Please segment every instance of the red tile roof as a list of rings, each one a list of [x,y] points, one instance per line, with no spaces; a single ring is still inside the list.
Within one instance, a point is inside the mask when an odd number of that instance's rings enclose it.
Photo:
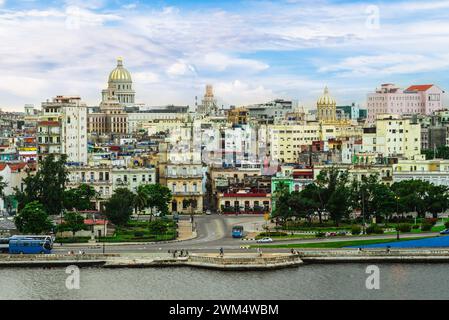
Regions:
[[[413,85],[406,89],[405,91],[426,91],[432,87],[433,85],[431,84],[429,85]]]
[[[7,167],[5,166],[9,166],[12,172],[15,172],[19,170],[20,169],[24,169],[27,165],[27,163],[0,163],[0,171],[2,171]]]
[[[95,220],[89,219],[85,219],[84,222],[84,224],[89,225],[103,225],[108,224],[109,221],[107,220],[100,219],[93,221]]]

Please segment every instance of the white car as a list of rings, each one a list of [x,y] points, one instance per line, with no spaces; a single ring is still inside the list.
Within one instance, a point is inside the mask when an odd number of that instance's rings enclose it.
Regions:
[[[273,242],[273,239],[267,237],[257,240],[257,243],[269,243]]]
[[[206,213],[206,215],[211,215],[212,214],[210,210],[207,210]]]

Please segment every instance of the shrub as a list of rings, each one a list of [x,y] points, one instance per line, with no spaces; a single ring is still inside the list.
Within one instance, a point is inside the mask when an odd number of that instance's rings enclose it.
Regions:
[[[318,232],[314,235],[318,238],[320,238],[325,237],[325,233],[323,232]]]
[[[418,229],[421,227],[418,225],[414,225],[413,224],[412,229]]]
[[[444,225],[446,229],[449,229],[449,221],[447,222],[445,222]]]
[[[358,225],[353,225],[351,228],[351,234],[354,235],[359,235],[361,232],[361,227]]]
[[[381,227],[376,224],[371,224],[370,226],[366,228],[366,233],[369,234],[383,234],[384,232],[384,231]]]
[[[411,232],[411,226],[410,224],[402,223],[403,224],[398,224],[396,228],[397,231],[398,229],[398,231],[406,233],[407,232]]]
[[[263,232],[258,235],[260,237],[269,237],[273,236],[275,237],[288,236],[288,234],[284,232]]]
[[[421,225],[421,230],[424,231],[431,231],[431,230],[433,226],[432,224],[428,223],[426,223],[426,222]]]
[[[437,223],[438,219],[436,218],[428,218],[422,223],[425,224],[431,224],[433,226]]]

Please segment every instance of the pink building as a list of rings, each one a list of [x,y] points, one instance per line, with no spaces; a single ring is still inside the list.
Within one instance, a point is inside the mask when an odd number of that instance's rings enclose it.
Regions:
[[[443,109],[443,97],[444,91],[437,86],[432,84],[426,85],[413,85],[408,88],[403,90],[393,84],[382,84],[380,89],[376,89],[375,93],[369,93],[367,96],[368,122],[374,122],[377,114],[397,114],[401,115],[408,114],[431,114],[437,110]]]

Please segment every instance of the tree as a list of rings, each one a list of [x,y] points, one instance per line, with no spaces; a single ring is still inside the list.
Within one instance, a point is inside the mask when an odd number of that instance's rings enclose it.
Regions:
[[[95,191],[94,187],[86,184],[80,184],[77,188],[66,190],[64,193],[64,208],[67,210],[72,210],[83,211],[92,209],[92,201],[97,195],[96,191]]]
[[[435,158],[442,159],[449,159],[449,147],[447,146],[441,146],[435,149],[425,149],[420,152],[426,156],[426,160],[430,160]]]
[[[135,193],[133,201],[135,212],[137,215],[141,212],[148,206],[149,198],[148,190],[142,185],[140,185],[137,189],[136,193]]]
[[[336,188],[332,193],[327,203],[327,209],[332,220],[333,220],[338,227],[340,221],[344,218],[348,217],[350,210],[350,198],[348,197],[349,191],[347,186],[340,184],[338,184]]]
[[[396,182],[391,186],[391,190],[394,192],[397,203],[397,209],[400,213],[416,211],[420,217],[424,217],[425,213],[428,211],[429,207],[428,191],[431,185],[429,182],[418,180],[403,180],[405,181]]]
[[[349,189],[346,188],[349,180],[349,175],[347,170],[342,171],[335,167],[330,167],[332,168],[322,170],[319,174],[316,180],[316,184],[317,186],[316,191],[318,194],[319,201],[321,204],[320,208],[318,211],[321,224],[322,218],[321,213],[326,210],[329,211],[327,207],[331,200],[336,201],[337,198],[341,196],[340,192],[343,190],[347,191],[346,198],[348,198],[349,193]],[[334,195],[337,189],[339,193]],[[337,205],[333,202],[332,202],[332,205]]]
[[[169,212],[169,203],[171,202],[172,196],[171,191],[165,186],[158,184],[152,184],[146,185],[144,187],[149,197],[148,200],[148,206],[153,213],[152,209],[155,208],[159,211],[161,216],[166,216]]]
[[[300,193],[303,204],[300,203],[299,205],[304,205],[312,215],[317,211],[320,224],[322,223],[322,213],[324,210],[324,205],[322,202],[321,194],[323,191],[321,187],[314,183],[305,186],[303,190]]]
[[[275,204],[275,208],[272,213],[272,217],[277,217],[285,220],[292,215],[291,209],[289,204],[290,196],[289,186],[283,182],[277,184],[273,195],[273,199]]]
[[[427,198],[428,207],[427,211],[431,212],[434,218],[437,218],[439,213],[446,211],[449,207],[449,199],[448,195],[449,189],[447,186],[430,184],[428,191]]]
[[[36,201],[34,201],[27,204],[19,213],[15,218],[15,224],[17,228],[21,233],[28,234],[40,234],[48,232],[52,229],[53,225],[43,205]]]
[[[34,201],[38,201],[43,204],[46,212],[51,215],[59,215],[64,207],[64,197],[65,185],[67,181],[67,171],[65,167],[67,156],[62,154],[59,159],[56,161],[54,155],[49,154],[39,164],[39,171],[33,176],[30,174],[23,180],[25,187],[23,192],[16,188],[16,197],[19,202],[19,210],[25,207],[25,205]]]
[[[372,200],[371,207],[374,211],[376,218],[380,216],[384,217],[388,220],[390,219],[391,215],[395,212],[396,208],[396,203],[395,196],[392,190],[386,185],[378,183],[373,190],[373,196]]]
[[[134,193],[129,190],[125,188],[118,188],[111,197],[105,204],[104,210],[107,217],[113,224],[118,225],[124,225],[128,222],[133,211],[134,205]]]
[[[305,193],[296,191],[295,191],[290,194],[290,197],[288,203],[290,207],[291,212],[292,216],[300,218],[306,218],[310,222],[312,216],[317,209],[317,207],[320,205],[312,199],[307,197]]]
[[[86,226],[84,223],[84,217],[76,212],[71,211],[64,213],[64,223],[63,227],[73,232],[73,238],[78,230],[79,231],[84,230]]]

